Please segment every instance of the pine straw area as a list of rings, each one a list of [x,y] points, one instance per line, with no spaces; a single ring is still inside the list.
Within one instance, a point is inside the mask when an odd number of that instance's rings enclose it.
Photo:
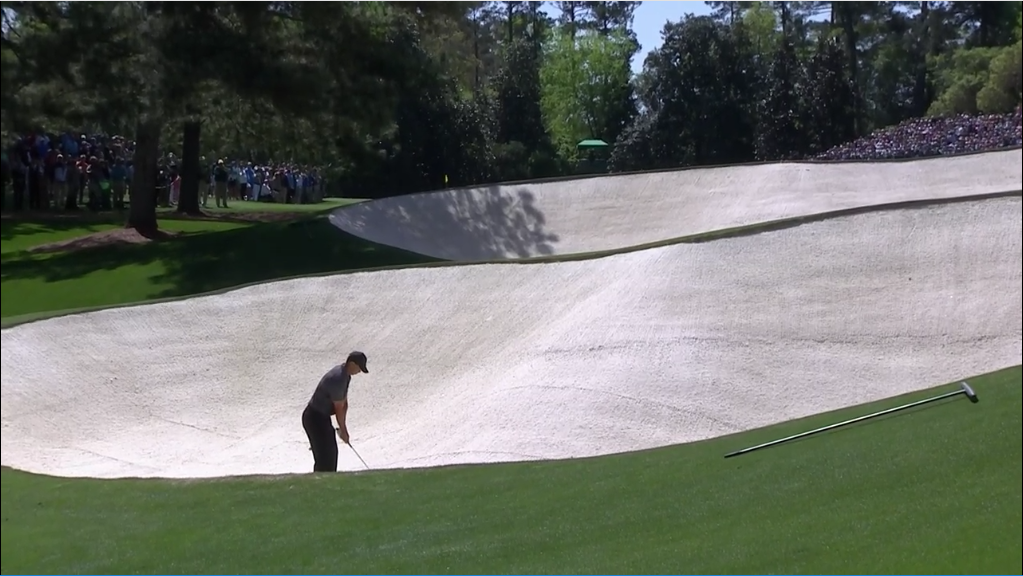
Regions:
[[[180,235],[181,232],[158,230],[153,233],[144,233],[132,228],[122,228],[118,229],[101,231],[78,237],[39,245],[29,249],[30,253],[41,253],[72,252],[114,245],[141,244],[157,241],[165,241]]]

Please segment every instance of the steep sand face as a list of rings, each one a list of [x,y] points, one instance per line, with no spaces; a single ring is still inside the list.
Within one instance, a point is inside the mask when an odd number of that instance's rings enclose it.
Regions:
[[[467,261],[522,258],[618,249],[692,234],[777,219],[886,203],[1023,189],[1023,151],[1018,149],[968,156],[899,162],[820,164],[784,164],[718,168],[616,176],[559,182],[472,188],[391,198],[341,208],[331,215],[331,221],[342,230],[372,241],[443,259]]]
[[[208,476],[311,471],[312,461],[300,423],[300,412],[320,375],[353,347],[368,352],[371,372],[352,381],[350,424],[353,442],[372,467],[399,467],[589,456],[697,440],[890,396],[1021,362],[1021,200],[1014,198],[857,215],[749,237],[642,251],[594,260],[556,264],[487,265],[365,273],[271,283],[216,296],[71,316],[2,331],[2,464],[30,471],[69,476]],[[355,456],[342,448],[340,467],[346,471],[362,468]]]

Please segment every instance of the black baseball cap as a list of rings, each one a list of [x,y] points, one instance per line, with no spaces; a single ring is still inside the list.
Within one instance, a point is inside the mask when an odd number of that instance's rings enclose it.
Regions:
[[[366,365],[367,361],[367,357],[363,352],[357,351],[352,351],[348,356],[347,361],[356,363],[363,373],[368,373],[368,369]]]

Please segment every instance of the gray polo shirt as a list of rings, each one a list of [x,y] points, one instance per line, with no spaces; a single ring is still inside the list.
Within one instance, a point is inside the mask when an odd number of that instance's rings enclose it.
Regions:
[[[313,409],[328,416],[334,413],[333,403],[346,399],[351,377],[343,363],[330,369],[320,380],[309,401],[308,405]]]

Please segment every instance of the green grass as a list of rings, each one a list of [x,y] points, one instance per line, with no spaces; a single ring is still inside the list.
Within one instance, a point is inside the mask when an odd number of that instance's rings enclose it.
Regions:
[[[86,223],[75,221],[58,221],[44,222],[1,220],[0,225],[0,252],[5,258],[39,245],[66,240],[89,234],[117,228],[116,224],[104,222]]]
[[[929,395],[932,391],[711,441],[594,459],[313,477],[309,475],[193,481],[61,479],[2,469],[2,570],[6,573],[817,573],[1013,573],[1021,571],[1021,412],[1021,371],[1018,367],[971,380],[982,400],[976,406],[958,398],[733,459],[722,458],[729,451]],[[43,256],[24,252],[31,246],[94,231],[68,224],[3,223],[3,317],[184,295],[295,274],[422,262],[422,257],[357,241],[315,215],[292,223],[252,224],[163,220],[160,225],[187,233],[170,242]]]
[[[68,217],[64,214],[56,213],[50,218],[43,220],[36,218],[27,221],[19,219],[12,213],[0,222],[0,234],[3,254],[25,250],[41,244],[65,240],[86,234],[117,228],[123,226],[124,214],[112,211],[99,213],[83,212],[80,217]],[[304,215],[313,215],[363,201],[358,199],[338,198],[328,198],[317,204],[281,204],[243,201],[235,202],[227,209],[209,206],[203,211],[218,216],[228,216],[232,214],[271,213],[292,213]],[[180,221],[173,208],[159,208],[157,212],[163,227],[169,230],[182,230],[174,224]],[[215,231],[216,227],[210,227],[208,231]]]
[[[982,401],[974,406],[960,397],[727,460],[722,457],[728,451],[929,395],[932,391],[700,443],[593,459],[313,477],[309,475],[203,481],[121,480],[67,480],[2,470],[3,572],[90,573],[792,573],[804,574],[1019,573],[1021,569],[1021,372],[1019,367],[971,380]]]
[[[0,301],[0,315],[7,317],[57,310],[138,302],[159,298],[183,296],[292,275],[319,273],[376,266],[428,262],[428,258],[395,249],[364,242],[340,231],[323,217],[313,216],[289,222],[251,224],[244,223],[163,219],[160,228],[187,233],[183,237],[164,242],[106,247],[85,251],[49,254],[31,254],[23,251],[34,245],[75,237],[117,226],[104,224],[79,224],[77,229],[64,222],[41,224],[4,222],[2,276],[3,297]],[[16,234],[14,228],[27,230],[27,235]]]
[[[324,212],[348,205],[364,201],[360,199],[340,198],[326,198],[321,202],[313,204],[284,204],[264,202],[240,201],[231,201],[228,208],[217,208],[211,197],[204,211],[216,214],[227,214],[241,212],[277,212],[310,213]],[[158,213],[172,213],[175,208],[159,208]]]

